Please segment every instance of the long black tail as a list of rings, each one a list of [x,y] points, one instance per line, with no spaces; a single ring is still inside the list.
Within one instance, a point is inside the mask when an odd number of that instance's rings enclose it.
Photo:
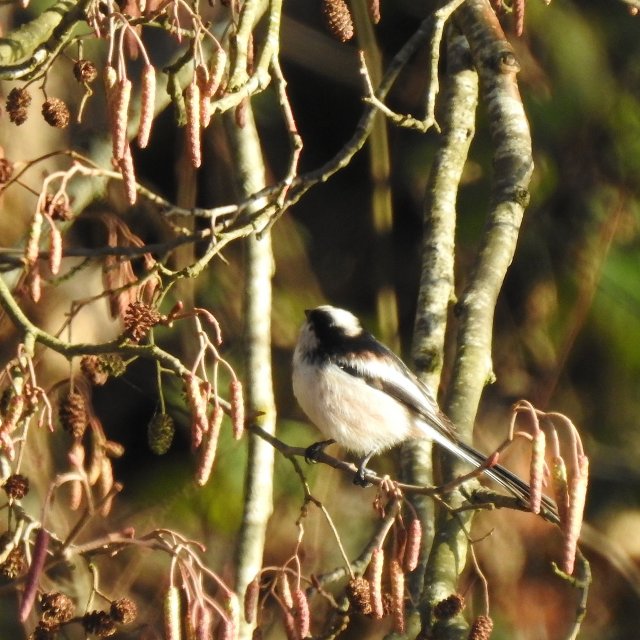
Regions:
[[[502,466],[497,464],[481,470],[484,474],[496,482],[510,493],[519,499],[526,505],[530,505],[531,492],[529,484],[524,481],[515,474]],[[476,467],[482,467],[487,461],[487,456],[469,445],[459,441],[453,441],[443,436],[434,438],[439,444],[458,457]],[[559,522],[557,508],[554,501],[543,495],[542,500],[542,507],[555,522]]]

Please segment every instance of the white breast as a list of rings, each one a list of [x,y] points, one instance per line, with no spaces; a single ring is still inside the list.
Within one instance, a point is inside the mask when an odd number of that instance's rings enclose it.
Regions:
[[[293,368],[293,391],[300,405],[309,418],[320,430],[325,438],[332,439],[345,448],[360,455],[389,448],[410,437],[414,428],[412,419],[405,407],[385,393],[370,386],[364,381],[345,372],[333,364],[321,368],[301,357],[299,349],[295,350]]]

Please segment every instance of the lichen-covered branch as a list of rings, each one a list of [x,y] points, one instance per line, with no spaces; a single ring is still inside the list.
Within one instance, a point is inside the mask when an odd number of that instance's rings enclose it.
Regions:
[[[87,0],[60,0],[45,10],[39,15],[4,38],[0,42],[0,78],[7,80],[16,79],[33,72],[45,62],[51,53],[46,45],[57,29],[61,28],[67,31],[74,28],[77,23],[82,20],[84,8],[88,4]]]
[[[445,409],[465,439],[470,439],[476,413],[484,385],[492,378],[491,349],[494,311],[501,286],[514,254],[519,229],[527,199],[527,189],[533,166],[529,128],[516,81],[518,66],[512,50],[487,0],[469,0],[456,13],[457,22],[469,42],[472,59],[480,77],[480,98],[487,112],[493,146],[493,182],[487,222],[474,267],[465,290],[457,306],[459,329],[454,370]],[[425,575],[424,614],[429,625],[429,613],[434,604],[455,591],[459,576],[466,562],[468,540],[465,528],[468,518],[455,517],[442,513],[438,519],[436,536]],[[432,627],[436,638],[462,638],[466,633],[466,624],[457,616]],[[457,474],[456,464],[448,460],[443,465],[444,480]],[[450,503],[455,507],[464,499],[458,492],[451,492]]]
[[[468,47],[465,37],[451,33],[447,48],[447,74],[441,98],[441,140],[431,171],[424,206],[424,220],[421,275],[413,337],[412,358],[419,377],[437,394],[441,375],[449,306],[454,299],[454,253],[457,195],[461,177],[474,131],[478,88],[478,79],[475,70],[470,68]],[[401,457],[403,480],[415,484],[427,484],[433,482],[431,451],[430,441],[410,441],[403,445]],[[423,529],[423,551],[418,569],[410,576],[414,594],[421,588],[427,553],[433,538],[434,516],[433,501],[413,497],[413,502],[421,517]]]
[[[272,297],[271,280],[274,266],[270,234],[266,232],[258,239],[252,235],[245,240],[244,330],[243,347],[244,351],[247,409],[264,431],[270,434],[274,434],[276,414],[271,367],[271,311]],[[245,494],[242,523],[238,539],[236,559],[236,589],[238,596],[242,598],[248,585],[259,572],[262,564],[267,523],[272,512],[272,496],[274,449],[262,439],[253,434],[249,437],[249,456],[245,479]],[[265,185],[265,171],[260,143],[250,106],[243,128],[238,126],[232,116],[225,117],[226,131],[234,162],[237,190],[242,198],[260,190]],[[253,625],[242,622],[240,638],[251,638]]]

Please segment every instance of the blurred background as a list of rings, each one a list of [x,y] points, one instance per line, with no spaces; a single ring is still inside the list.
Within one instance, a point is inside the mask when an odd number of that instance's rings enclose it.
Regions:
[[[509,15],[502,21],[521,65],[519,84],[532,130],[535,170],[518,248],[496,311],[493,358],[496,381],[486,389],[478,416],[475,444],[487,452],[505,436],[512,402],[524,397],[541,409],[563,411],[579,426],[592,466],[586,518],[601,537],[583,549],[593,564],[594,582],[581,638],[619,640],[636,637],[640,596],[640,351],[640,19],[631,16],[625,3],[590,0],[546,4],[533,0],[527,4],[524,36],[516,38]],[[381,243],[374,229],[371,210],[373,187],[366,148],[340,173],[313,189],[274,226],[273,356],[280,438],[303,447],[318,439],[292,398],[289,361],[305,308],[326,302],[351,309],[378,335],[382,320],[376,316],[376,297],[384,279],[391,284],[397,304],[399,350],[408,359],[419,275],[423,201],[428,174],[437,145],[437,133],[424,134],[388,127],[393,227],[390,238]],[[180,427],[171,451],[161,458],[148,451],[146,426],[158,405],[154,368],[147,362],[137,362],[93,394],[94,407],[109,437],[125,445],[126,454],[115,463],[116,476],[126,485],[111,518],[140,532],[159,526],[174,526],[190,537],[207,541],[208,560],[225,577],[231,579],[234,538],[240,515],[246,443],[235,443],[225,429],[213,478],[205,490],[195,489],[188,439],[189,418],[177,385],[165,389],[170,411]],[[477,517],[475,538],[493,533],[475,547],[489,582],[495,639],[540,640],[565,637],[576,605],[576,595],[552,574],[550,562],[559,557],[560,538],[551,527],[526,514],[498,513]],[[318,0],[301,0],[283,5],[282,65],[303,146],[301,171],[316,168],[335,154],[350,137],[362,110],[356,43],[338,44],[325,30]],[[149,149],[134,154],[140,180],[173,201],[190,197],[204,207],[232,202],[231,169],[219,120],[206,131],[203,168],[196,175],[184,170],[184,138],[169,107],[156,121]],[[211,310],[223,326],[223,355],[242,373],[241,349],[243,260],[241,243],[236,243],[205,274],[177,294]],[[456,289],[463,289],[486,216],[491,180],[491,148],[482,106],[458,201]],[[337,472],[317,466],[305,468],[313,491],[334,517],[350,555],[358,554],[374,524],[373,491],[356,489]],[[26,159],[62,146],[89,150],[104,127],[103,99],[92,99],[85,122],[61,133],[34,119],[18,131],[1,115],[0,142],[8,159]],[[298,533],[295,523],[304,497],[291,464],[276,455],[275,511],[270,527],[264,565],[279,565],[291,556]],[[96,246],[105,241],[99,216],[106,211],[120,215],[148,243],[169,233],[145,202],[130,210],[110,192],[84,212],[67,236],[69,243]],[[126,570],[112,574],[112,591],[131,590],[149,619],[158,621],[168,559],[128,552],[121,561]],[[253,101],[271,181],[284,175],[290,149],[274,93],[268,90]],[[422,2],[382,2],[382,19],[375,29],[383,59],[388,61],[416,29],[426,10]],[[33,312],[48,329],[60,324],[71,300],[101,286],[98,266],[52,290]],[[317,509],[305,519],[304,571],[319,574],[340,564],[339,554]],[[0,213],[0,244],[5,248],[19,241],[31,218],[36,196],[14,189],[3,196]],[[425,50],[420,51],[400,77],[387,102],[398,111],[420,115],[425,85]],[[74,339],[99,340],[119,332],[117,324],[107,319],[106,302],[88,306],[74,325]],[[58,65],[46,88],[76,105],[83,95],[70,77],[71,62]],[[173,329],[157,329],[156,340],[166,348],[188,355],[193,333],[178,323]],[[43,385],[52,385],[70,375],[63,360],[41,362]],[[156,64],[165,64],[174,50],[163,36],[150,34],[151,49]],[[64,433],[52,439],[61,450],[42,468],[47,453],[36,450],[29,462],[43,473],[65,453]],[[41,10],[36,2],[26,12],[2,8],[5,31]],[[383,637],[363,620],[355,622],[344,638]],[[15,337],[5,321],[2,326],[4,360],[13,354]],[[470,574],[462,583],[473,612],[477,580]],[[0,609],[0,635],[20,634]],[[373,463],[375,469],[394,472],[394,453]],[[506,460],[526,471],[526,458],[515,451]],[[104,56],[102,45],[84,50],[85,58]],[[1,601],[5,614],[13,605],[9,595]],[[382,259],[391,269],[381,276],[377,266]]]

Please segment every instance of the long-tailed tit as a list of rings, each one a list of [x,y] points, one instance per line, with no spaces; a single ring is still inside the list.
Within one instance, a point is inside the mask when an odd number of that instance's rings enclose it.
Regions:
[[[459,458],[478,468],[487,462],[487,457],[459,439],[452,423],[440,410],[431,392],[396,355],[369,333],[363,330],[358,319],[348,311],[326,305],[305,312],[307,320],[302,327],[293,357],[293,391],[302,409],[328,440],[310,446],[310,453],[334,442],[363,457],[357,478],[363,483],[366,464],[372,455],[410,439],[427,437]],[[530,495],[529,486],[512,473],[495,464],[482,471],[527,504]],[[553,507],[550,501],[546,506]]]

